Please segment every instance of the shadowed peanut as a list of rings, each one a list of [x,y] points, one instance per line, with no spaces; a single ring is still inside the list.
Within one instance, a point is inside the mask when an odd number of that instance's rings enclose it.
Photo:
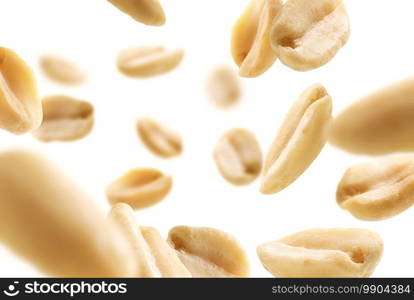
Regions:
[[[264,267],[276,277],[369,277],[372,273],[377,265],[382,255],[383,249],[383,244],[381,238],[376,234],[370,231],[363,229],[312,229],[293,234],[280,240],[263,244],[257,248],[258,255]]]
[[[193,277],[247,277],[249,272],[249,266],[247,257],[243,249],[234,237],[222,231],[212,228],[179,226],[171,229],[169,233],[168,241],[172,247],[176,249],[179,257],[183,263],[191,273]]]
[[[236,185],[245,185],[255,180],[260,173],[262,166],[262,154],[258,143],[254,135],[243,129],[233,129],[224,134],[216,145],[214,152],[214,156],[216,164],[222,176],[229,182]]]
[[[147,227],[139,227],[136,221],[134,213],[131,207],[123,203],[119,203],[113,206],[108,218],[119,226],[132,247],[137,261],[136,268],[136,277],[192,277],[189,272],[181,262],[172,248],[163,240],[155,229]]]
[[[158,123],[154,120],[147,118],[142,118],[137,121],[137,125],[136,125],[138,134],[142,141],[149,150],[156,155],[161,157],[166,158],[177,156],[182,153],[182,144],[181,137],[177,134]]]
[[[165,24],[165,16],[164,11],[158,0],[107,0],[112,4],[120,10],[130,16],[135,20],[139,22],[147,25],[156,26],[160,26]]]
[[[122,51],[118,57],[118,68],[120,72],[127,76],[137,78],[146,78],[164,74],[169,72],[176,68],[181,62],[184,56],[184,52],[182,49],[172,50],[165,50],[165,48],[161,46],[145,46],[141,47],[133,47]]]
[[[221,66],[214,69],[208,77],[206,87],[208,96],[213,103],[220,107],[228,107],[238,103],[240,99],[241,95],[241,84],[237,74],[233,69],[227,66]]]
[[[337,202],[343,209],[347,210],[358,219],[374,221],[390,218],[402,212],[414,204],[414,155],[408,155],[406,156],[394,156],[382,158],[366,163],[353,166],[346,171],[337,189]]]
[[[49,162],[43,157],[31,152],[19,150],[14,150],[0,153],[0,242],[47,274],[53,276],[76,277],[126,277],[133,276],[135,270],[130,266],[134,264],[134,256],[132,250],[126,240],[113,224],[107,222],[105,216],[90,198]]]
[[[346,10],[342,0],[288,0],[283,7],[278,17],[275,21],[272,28],[270,37],[272,45],[278,56],[283,63],[293,69],[300,71],[305,71],[317,68],[329,62],[336,54],[340,48],[344,46],[348,39],[350,30],[348,18]]]
[[[15,134],[22,134],[39,127],[42,120],[42,109],[41,102],[38,96],[35,78],[33,73],[29,66],[15,53],[11,50],[6,48],[0,47],[0,128],[4,129]]]
[[[72,62],[61,57],[54,55],[45,55],[40,58],[40,66],[44,74],[51,80],[64,84],[78,84],[82,83],[86,81],[86,76],[82,70],[76,65]]]
[[[293,182],[305,171],[318,155],[326,143],[327,133],[331,119],[332,103],[331,98],[323,86],[316,84],[305,90],[291,108],[286,117],[280,129],[276,138],[270,148],[266,157],[264,167],[261,188],[261,192],[265,194],[270,194],[278,192],[282,190]]]
[[[251,0],[245,11],[235,24],[232,31],[231,48],[232,55],[235,62],[240,67],[239,74],[244,77],[256,77],[268,70],[273,64],[277,58],[277,54],[272,48],[270,41],[270,30],[274,20],[280,12],[283,4],[281,0]]]
[[[65,96],[58,95],[60,96],[51,96],[44,98],[42,102],[43,110],[43,121],[41,125],[37,130],[33,131],[33,135],[38,139],[45,142],[56,141],[71,141],[83,138],[91,131],[94,123],[94,111],[93,107],[90,103]]]
[[[375,155],[403,151],[414,151],[414,77],[393,84],[374,93],[354,103],[347,108],[333,120],[329,140],[333,145],[354,153]]]
[[[111,204],[122,202],[127,203],[135,209],[139,209],[154,205],[160,201],[170,192],[172,185],[172,178],[163,174],[159,170],[148,168],[143,168],[141,169],[135,169],[131,170],[110,184],[106,191],[107,198]]]

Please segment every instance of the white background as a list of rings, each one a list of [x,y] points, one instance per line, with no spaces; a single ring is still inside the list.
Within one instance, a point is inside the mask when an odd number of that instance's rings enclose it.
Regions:
[[[177,225],[206,226],[219,228],[236,236],[244,246],[250,258],[252,276],[271,276],[260,264],[255,252],[257,245],[309,228],[350,227],[368,228],[380,234],[385,244],[384,255],[373,276],[384,277],[413,276],[414,265],[413,260],[414,246],[412,230],[414,223],[414,208],[410,209],[394,218],[378,222],[359,221],[337,206],[335,198],[336,187],[346,167],[371,158],[353,156],[327,145],[309,169],[293,184],[278,194],[266,196],[260,194],[258,181],[246,187],[234,187],[223,180],[216,169],[212,156],[212,149],[221,134],[232,127],[243,127],[255,133],[265,153],[291,104],[304,89],[316,82],[322,83],[333,97],[334,115],[353,101],[384,85],[414,74],[413,12],[414,0],[372,0],[346,1],[352,28],[350,40],[332,61],[322,68],[304,73],[292,71],[278,62],[266,73],[258,78],[243,80],[243,97],[240,105],[229,110],[216,109],[206,98],[204,86],[207,72],[216,65],[222,63],[233,65],[229,49],[231,27],[246,6],[247,0],[215,0],[201,1],[189,0],[161,1],[167,15],[167,24],[162,27],[149,27],[136,22],[103,0],[0,0],[0,45],[13,49],[36,70],[41,96],[60,93],[91,101],[96,107],[96,124],[91,135],[77,142],[44,144],[37,141],[30,134],[16,136],[4,131],[0,131],[0,148],[28,147],[45,153],[90,193],[106,213],[109,209],[104,193],[105,186],[113,179],[131,168],[146,166],[155,167],[174,177],[174,187],[169,196],[159,205],[137,212],[139,224],[155,226],[166,236],[169,229]],[[146,80],[128,79],[117,72],[115,62],[117,53],[126,46],[162,44],[169,48],[182,47],[186,50],[186,56],[181,66],[170,74]],[[135,130],[135,120],[142,116],[150,116],[163,122],[183,136],[185,150],[181,156],[167,160],[157,158],[147,151],[137,137]],[[76,88],[61,86],[44,79],[38,67],[38,56],[47,52],[55,53],[76,61],[88,74],[89,80],[86,84]],[[41,276],[35,269],[0,245],[0,276]]]

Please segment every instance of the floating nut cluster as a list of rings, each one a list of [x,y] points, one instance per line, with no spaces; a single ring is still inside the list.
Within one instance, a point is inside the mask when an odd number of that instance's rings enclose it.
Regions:
[[[176,156],[182,153],[182,141],[180,136],[176,133],[170,130],[156,121],[149,118],[142,118],[137,121],[136,127],[138,134],[142,141],[149,150],[156,155],[164,158],[168,158]]]
[[[86,136],[92,129],[94,122],[94,110],[92,105],[88,102],[61,95],[45,97],[42,102],[43,110],[43,121],[41,125],[37,130],[33,131],[33,135],[38,139],[45,142],[54,141],[71,141],[80,139]]]
[[[139,47],[133,47],[123,50],[118,57],[118,68],[120,72],[127,76],[135,78],[146,78],[161,75],[169,72],[178,66],[181,62],[184,56],[184,52],[182,49],[168,50],[161,46],[143,46]]]
[[[42,106],[37,91],[36,83],[33,72],[30,68],[16,53],[9,49],[0,47],[0,128],[4,129],[15,134],[22,134],[39,127],[42,120]]]
[[[264,267],[276,277],[367,277],[373,272],[381,257],[383,250],[383,244],[381,238],[376,234],[370,231],[362,229],[314,229],[293,234],[280,240],[263,244],[257,248],[258,255]]]
[[[88,196],[69,180],[65,175],[46,159],[36,153],[15,150],[0,153],[0,242],[33,264],[41,271],[51,276],[78,277],[127,277],[135,275],[131,265],[134,261],[133,253],[127,241],[116,227],[106,221],[105,216]]]
[[[334,119],[330,134],[330,142],[334,145],[353,153],[368,154],[374,155],[405,151],[414,151],[414,78],[408,78],[380,90],[356,102],[347,108]]]
[[[206,91],[210,99],[213,103],[219,107],[228,107],[236,104],[239,102],[241,95],[241,84],[236,72],[232,68],[223,65],[214,69],[209,75],[206,86]]]
[[[287,115],[276,137],[267,154],[264,165],[263,176],[261,187],[261,192],[265,194],[270,194],[278,192],[282,190],[294,181],[305,171],[318,155],[324,146],[326,142],[329,126],[331,119],[332,101],[325,88],[320,85],[316,84],[304,91],[293,105]]]
[[[156,26],[160,26],[165,24],[165,16],[164,11],[158,0],[107,0],[112,4],[120,10],[130,16],[135,20],[139,22],[147,25]]]
[[[43,55],[40,59],[39,64],[43,72],[50,80],[63,84],[68,84],[73,85],[82,83],[86,81],[86,76],[82,70],[78,66],[72,62],[62,57],[54,55],[49,54]]]
[[[372,221],[386,219],[396,215],[402,212],[414,204],[414,155],[407,155],[405,156],[393,156],[377,159],[371,162],[360,164],[349,168],[345,173],[337,189],[337,202],[343,208],[359,219]]]
[[[126,203],[135,209],[139,209],[151,206],[165,198],[172,188],[172,177],[165,175],[156,169],[148,168],[143,168],[139,169],[133,169],[111,183],[107,188],[106,193],[109,203],[114,204],[121,202]]]
[[[283,4],[281,0],[251,0],[246,10],[233,27],[231,42],[231,52],[234,60],[239,67],[239,74],[244,77],[257,77],[269,69],[277,59],[277,54],[272,48],[270,41],[270,30],[274,20],[279,13]]]
[[[250,183],[257,178],[260,173],[262,166],[262,153],[259,145],[254,135],[245,129],[232,129],[222,136],[216,146],[214,152],[214,158],[219,171],[227,181],[235,185],[245,185]]]
[[[243,249],[236,239],[227,233],[213,228],[201,227],[178,226],[171,229],[168,236],[168,241],[173,248],[177,250],[178,255],[180,259],[186,267],[191,273],[193,277],[247,277],[249,272],[249,265],[247,257]]]

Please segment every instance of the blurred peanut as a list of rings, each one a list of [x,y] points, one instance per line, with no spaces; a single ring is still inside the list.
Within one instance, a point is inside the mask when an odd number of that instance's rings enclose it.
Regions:
[[[63,84],[67,84],[71,85],[80,84],[86,81],[86,76],[82,70],[78,66],[72,62],[62,57],[54,55],[48,54],[40,57],[40,66],[43,72],[50,80]]]
[[[165,16],[164,11],[158,0],[107,0],[121,11],[127,14],[135,20],[139,22],[147,25],[156,26],[160,26],[165,24]]]
[[[213,103],[219,107],[228,107],[236,104],[239,102],[241,95],[241,84],[237,74],[233,69],[227,66],[222,66],[214,69],[209,75],[206,86],[207,93],[209,98]]]

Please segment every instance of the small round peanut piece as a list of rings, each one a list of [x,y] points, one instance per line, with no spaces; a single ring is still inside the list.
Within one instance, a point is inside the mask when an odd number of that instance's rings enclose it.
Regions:
[[[245,11],[235,24],[232,31],[231,46],[231,52],[234,60],[240,68],[239,72],[240,76],[247,77],[256,77],[267,71],[277,59],[277,54],[272,48],[270,41],[270,30],[275,18],[279,13],[283,5],[282,0],[251,0]]]
[[[45,54],[40,59],[40,66],[44,74],[51,80],[57,82],[61,84],[73,85],[80,84],[86,81],[86,76],[82,70],[75,64],[65,58],[58,56],[50,54]]]
[[[236,239],[227,233],[214,228],[200,227],[177,226],[171,229],[168,237],[168,241],[173,248],[176,249],[179,257],[183,263],[191,273],[193,277],[247,277],[249,272],[249,265],[247,256],[243,249]]]
[[[331,98],[323,86],[315,84],[303,92],[291,108],[278,132],[277,136],[270,148],[266,157],[264,167],[261,188],[261,192],[265,194],[271,194],[279,192],[288,186],[293,182],[306,170],[319,154],[325,145],[331,120],[332,102]]]
[[[223,177],[229,182],[235,185],[245,185],[250,183],[255,180],[260,173],[262,166],[262,153],[255,136],[245,129],[232,129],[226,133],[221,137],[214,150],[214,158],[218,169]]]
[[[142,168],[140,169],[133,169],[111,183],[106,190],[106,194],[108,199],[111,204],[122,202],[127,203],[135,209],[142,209],[154,205],[163,199],[170,191],[172,187],[172,177],[164,175],[158,170],[150,168]]]
[[[395,156],[380,158],[373,161],[353,166],[346,171],[338,186],[336,196],[338,205],[342,208],[349,211],[352,215],[361,220],[372,221],[387,219],[399,214],[409,208],[414,204],[414,155],[406,155],[404,156]]]
[[[241,84],[238,76],[236,72],[231,68],[227,66],[223,65],[214,69],[209,75],[206,86],[206,90],[210,100],[214,104],[219,107],[226,108],[234,105],[238,103],[240,99],[241,95]]]
[[[172,50],[167,50],[161,46],[144,46],[140,47],[132,47],[121,51],[118,57],[118,63],[117,61],[118,70],[125,75],[134,78],[147,78],[162,75],[171,71],[177,67],[181,62],[184,56],[184,50],[180,49]]]
[[[164,11],[158,0],[107,0],[112,4],[120,10],[131,17],[135,20],[146,25],[155,26],[160,26],[164,25],[166,20],[165,16]]]
[[[43,110],[43,121],[40,127],[36,130],[32,132],[35,137],[41,141],[45,142],[56,141],[72,141],[80,139],[89,134],[93,127],[94,121],[94,107],[88,102],[61,95],[45,97],[42,102]]]
[[[260,245],[257,249],[257,253],[264,267],[276,277],[368,277],[372,274],[382,255],[383,249],[383,243],[380,237],[376,234],[370,231],[363,229],[313,229],[296,233],[279,240]]]
[[[4,129],[15,134],[23,134],[39,127],[42,121],[42,105],[37,92],[36,81],[32,70],[16,53],[9,49],[0,47],[0,128]]]
[[[182,141],[180,136],[176,133],[172,131],[160,124],[156,121],[152,119],[148,118],[142,118],[137,121],[136,127],[138,134],[145,146],[154,154],[159,156],[163,158],[168,158],[178,156],[182,151]]]
[[[329,142],[333,145],[350,152],[358,154],[379,155],[396,152],[409,152],[414,151],[414,77],[403,80],[381,89],[359,100],[352,104],[336,117],[334,118],[330,132],[329,138]]]
[[[284,64],[293,69],[299,71],[308,71],[320,67],[330,61],[342,47],[346,44],[350,33],[348,16],[344,4],[342,0],[288,0],[284,5],[279,15],[275,20],[270,35],[271,43],[279,58]]]

